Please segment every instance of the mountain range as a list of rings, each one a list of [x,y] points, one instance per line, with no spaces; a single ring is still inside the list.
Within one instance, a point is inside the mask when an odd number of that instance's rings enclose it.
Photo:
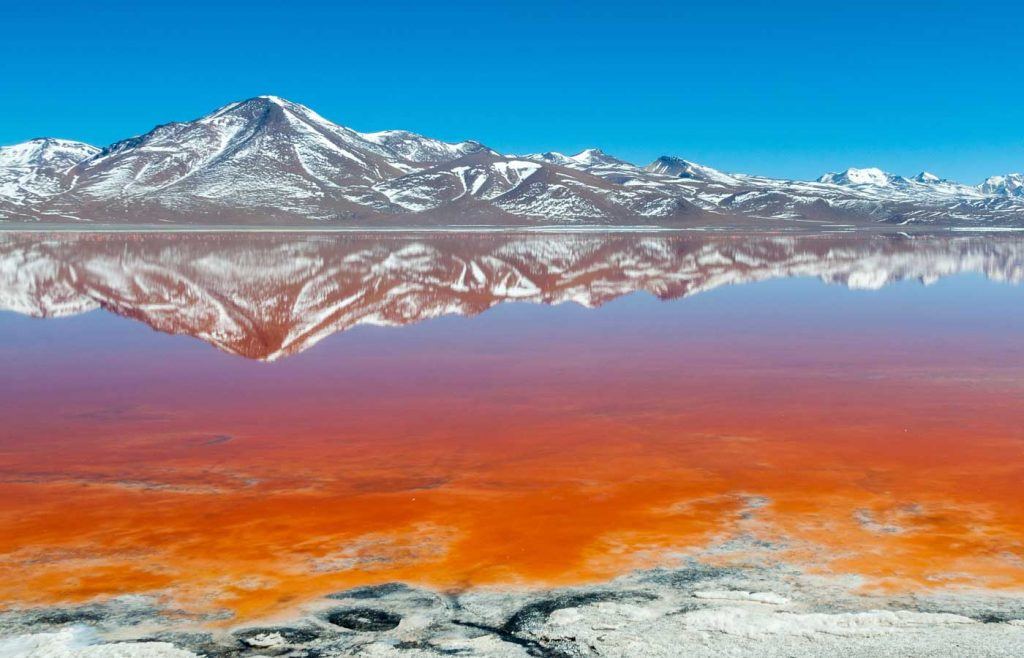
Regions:
[[[364,133],[333,123],[306,107],[271,95],[229,104],[195,121],[170,123],[102,148],[63,139],[43,138],[0,148],[0,221],[148,225],[225,225],[414,226],[648,225],[659,226],[736,224],[856,225],[865,224],[1002,227],[1024,227],[1024,173],[993,176],[978,185],[962,184],[925,172],[909,178],[869,167],[824,174],[815,181],[798,181],[724,172],[677,157],[664,156],[642,167],[591,148],[571,156],[555,152],[520,155],[501,154],[476,141],[450,143],[399,130]]]
[[[894,282],[916,279],[926,284],[957,273],[974,272],[999,281],[1024,283],[1024,240],[1015,237],[833,234],[815,235],[732,235],[695,232],[678,235],[585,234],[549,235],[437,233],[410,235],[353,232],[339,235],[200,233],[189,234],[63,233],[41,237],[32,233],[0,232],[0,309],[37,317],[73,316],[99,308],[146,323],[159,331],[196,337],[232,354],[268,362],[302,352],[327,336],[359,326],[403,326],[446,315],[473,316],[504,302],[573,303],[592,308],[640,290],[666,300],[686,297],[725,286],[789,277],[811,277],[856,289],[876,289]]]

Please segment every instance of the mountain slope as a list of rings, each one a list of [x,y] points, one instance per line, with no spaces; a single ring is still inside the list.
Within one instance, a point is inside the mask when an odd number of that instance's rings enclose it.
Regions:
[[[373,133],[358,133],[363,140],[378,145],[395,159],[418,164],[435,164],[448,162],[473,153],[490,150],[478,142],[470,141],[455,143],[449,143],[425,137],[408,131],[398,130],[390,130]]]
[[[350,129],[332,123],[300,105],[269,96],[231,104],[197,121],[162,125],[145,135],[116,143],[71,170],[76,182],[72,190],[52,200],[47,208],[68,212],[85,208],[90,214],[122,216],[140,212],[171,216],[187,212],[226,214],[252,212],[314,218],[390,210],[387,199],[373,194],[369,189],[375,182],[403,175],[422,166],[420,160],[434,161],[478,148],[472,145],[451,145],[410,134],[366,137]]]
[[[1012,174],[988,177],[978,188],[984,193],[998,196],[1013,197],[1024,197],[1024,174],[1018,173],[1010,173]]]
[[[800,221],[806,224],[856,224],[1024,226],[1024,174],[994,176],[974,187],[923,172],[910,178],[871,168],[852,168],[807,182],[725,172],[678,157],[664,156],[642,168],[593,148],[570,156],[554,151],[517,157],[502,155],[474,141],[448,143],[399,129],[364,133],[332,123],[307,107],[270,95],[229,104],[194,121],[167,124],[100,150],[74,141],[42,139],[0,149],[0,219],[123,224],[194,224],[259,225],[330,223],[361,226],[388,225],[489,224],[512,225],[560,224],[701,225]]]
[[[685,196],[702,208],[761,218],[816,220],[826,222],[881,222],[905,225],[913,224],[1024,225],[1024,205],[1009,196],[954,182],[923,172],[912,178],[895,175],[876,168],[859,169],[851,168],[841,172],[824,174],[815,182],[785,180],[742,174],[729,174],[677,158],[664,157],[645,167],[647,171],[673,177]]]
[[[68,187],[67,171],[80,162],[98,153],[99,149],[85,143],[62,139],[38,138],[19,144],[0,148],[0,203],[15,206],[26,206],[37,203],[63,191]]]
[[[447,164],[383,182],[374,187],[397,205],[411,212],[425,213],[442,218],[468,217],[484,220],[495,215],[509,221],[519,218],[538,221],[548,218],[564,223],[608,223],[621,222],[642,223],[659,212],[658,200],[671,210],[671,215],[680,217],[699,212],[693,205],[663,195],[653,201],[646,198],[642,190],[629,190],[592,173],[578,161],[572,161],[574,166],[563,165],[558,158],[520,158],[500,156],[491,152],[480,152]]]

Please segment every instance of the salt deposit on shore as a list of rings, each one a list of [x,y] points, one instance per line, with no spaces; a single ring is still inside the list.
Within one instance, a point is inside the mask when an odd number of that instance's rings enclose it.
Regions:
[[[0,616],[0,658],[167,658],[269,656],[304,658],[357,655],[413,658],[444,655],[525,657],[642,656],[1015,656],[1024,655],[1024,595],[958,591],[899,597],[872,597],[857,593],[851,580],[809,576],[781,568],[722,568],[693,564],[684,568],[636,573],[607,584],[556,590],[477,589],[456,593],[444,593],[393,583],[339,592],[307,605],[289,622],[252,623],[214,631],[198,623],[188,626],[169,622],[160,610],[135,598],[97,603],[86,607],[8,612]]]

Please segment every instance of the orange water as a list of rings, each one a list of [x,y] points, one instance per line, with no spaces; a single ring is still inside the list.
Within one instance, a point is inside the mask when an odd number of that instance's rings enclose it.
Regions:
[[[38,321],[5,317],[0,332],[8,336],[0,452],[0,599],[6,605],[35,605],[130,593],[155,593],[191,610],[231,609],[240,619],[269,615],[311,598],[352,585],[398,580],[444,588],[490,585],[542,586],[602,580],[642,567],[675,564],[686,555],[717,562],[788,561],[814,572],[862,575],[867,590],[894,591],[963,586],[1007,589],[1024,587],[1024,357],[1015,324],[985,320],[986,305],[959,288],[904,286],[890,292],[854,293],[806,281],[665,304],[643,296],[597,310],[511,306],[471,320],[442,320],[415,327],[358,330],[279,363],[261,364],[222,354],[190,338],[170,338],[101,311],[74,320]],[[962,323],[931,324],[930,307],[956,303]],[[1019,291],[1008,287],[999,295],[1020,301]]]

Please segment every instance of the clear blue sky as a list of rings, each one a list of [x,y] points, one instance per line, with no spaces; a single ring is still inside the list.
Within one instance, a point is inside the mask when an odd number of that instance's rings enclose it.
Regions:
[[[578,150],[592,145],[640,163],[670,153],[728,170],[804,178],[849,166],[877,166],[908,175],[925,168],[972,183],[990,174],[1024,170],[1024,23],[1019,2],[737,1],[592,1],[314,2],[304,1],[79,1],[6,2],[0,42],[0,144],[40,136],[61,136],[103,145],[168,121],[193,119],[229,101],[273,93],[310,106],[331,120],[362,130],[405,128],[448,140],[475,138],[501,151]]]

